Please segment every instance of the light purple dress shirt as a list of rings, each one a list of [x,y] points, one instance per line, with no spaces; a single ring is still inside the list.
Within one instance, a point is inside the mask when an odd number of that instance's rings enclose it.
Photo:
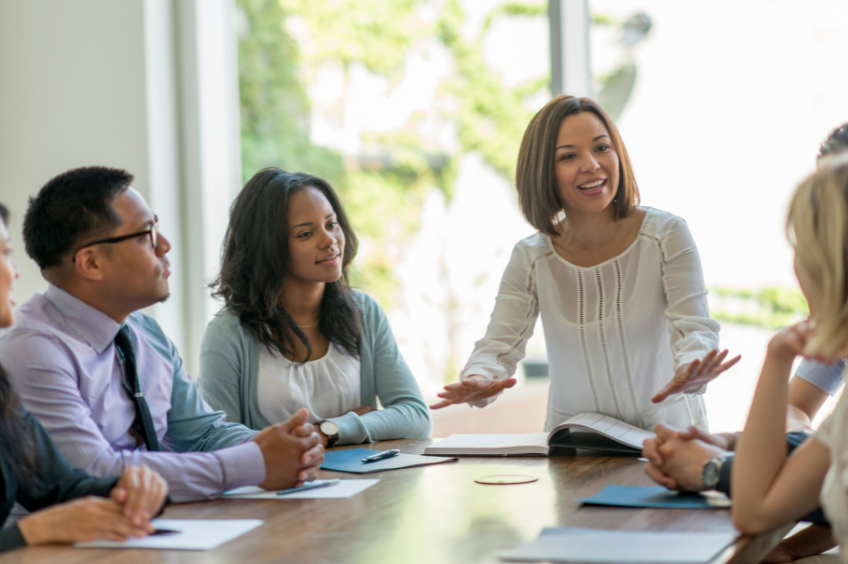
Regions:
[[[105,314],[51,284],[45,294],[36,294],[16,311],[16,325],[0,338],[0,360],[28,410],[40,420],[71,465],[98,477],[120,474],[128,465],[147,465],[160,473],[169,484],[171,499],[176,502],[215,498],[227,490],[248,485],[257,485],[265,479],[264,459],[258,446],[251,440],[257,432],[239,424],[226,422],[224,413],[212,410],[201,398],[194,382],[186,373],[177,350],[153,319],[139,312],[133,313],[127,320],[137,359],[137,367],[141,388],[148,402],[162,451],[150,452],[129,433],[136,415],[135,407],[124,385],[123,369],[114,339],[121,326]]]

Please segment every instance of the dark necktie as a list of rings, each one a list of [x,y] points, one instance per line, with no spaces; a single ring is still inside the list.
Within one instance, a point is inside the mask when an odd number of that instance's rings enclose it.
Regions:
[[[141,390],[137,370],[136,357],[131,341],[128,326],[124,325],[117,334],[114,341],[124,360],[123,364],[126,380],[136,408],[136,415],[133,427],[143,440],[149,451],[159,451],[159,445],[148,404]]]

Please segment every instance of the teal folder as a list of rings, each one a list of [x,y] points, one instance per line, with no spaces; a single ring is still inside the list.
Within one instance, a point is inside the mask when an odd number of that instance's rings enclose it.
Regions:
[[[661,486],[627,486],[609,485],[595,495],[588,498],[579,498],[574,500],[585,504],[647,508],[713,509],[730,507],[730,502],[725,497],[713,494],[705,495],[670,491]]]
[[[326,451],[325,456],[325,462],[319,467],[328,470],[364,474],[404,468],[438,464],[458,461],[458,458],[437,458],[429,456],[410,455],[401,453],[393,457],[369,463],[363,463],[362,459],[367,456],[375,454],[380,451],[356,448],[352,449]]]

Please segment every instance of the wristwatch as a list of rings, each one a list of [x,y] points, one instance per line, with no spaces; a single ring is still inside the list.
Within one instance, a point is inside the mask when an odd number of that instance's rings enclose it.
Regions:
[[[713,457],[706,461],[702,468],[701,477],[703,485],[706,489],[712,490],[715,489],[719,482],[721,475],[721,470],[725,459],[718,457]]]
[[[337,424],[329,420],[324,420],[318,423],[318,428],[321,434],[327,437],[327,448],[334,446],[339,440],[339,428]]]

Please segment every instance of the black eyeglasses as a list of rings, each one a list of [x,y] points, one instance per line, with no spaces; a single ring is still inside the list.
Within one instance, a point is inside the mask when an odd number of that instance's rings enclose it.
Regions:
[[[158,235],[159,229],[158,216],[154,216],[154,222],[151,228],[147,230],[135,233],[117,237],[102,239],[90,242],[80,246],[74,254],[72,261],[75,261],[75,256],[77,252],[87,247],[99,244],[116,243],[120,242],[144,235],[148,235],[153,248],[156,249],[158,244]]]

